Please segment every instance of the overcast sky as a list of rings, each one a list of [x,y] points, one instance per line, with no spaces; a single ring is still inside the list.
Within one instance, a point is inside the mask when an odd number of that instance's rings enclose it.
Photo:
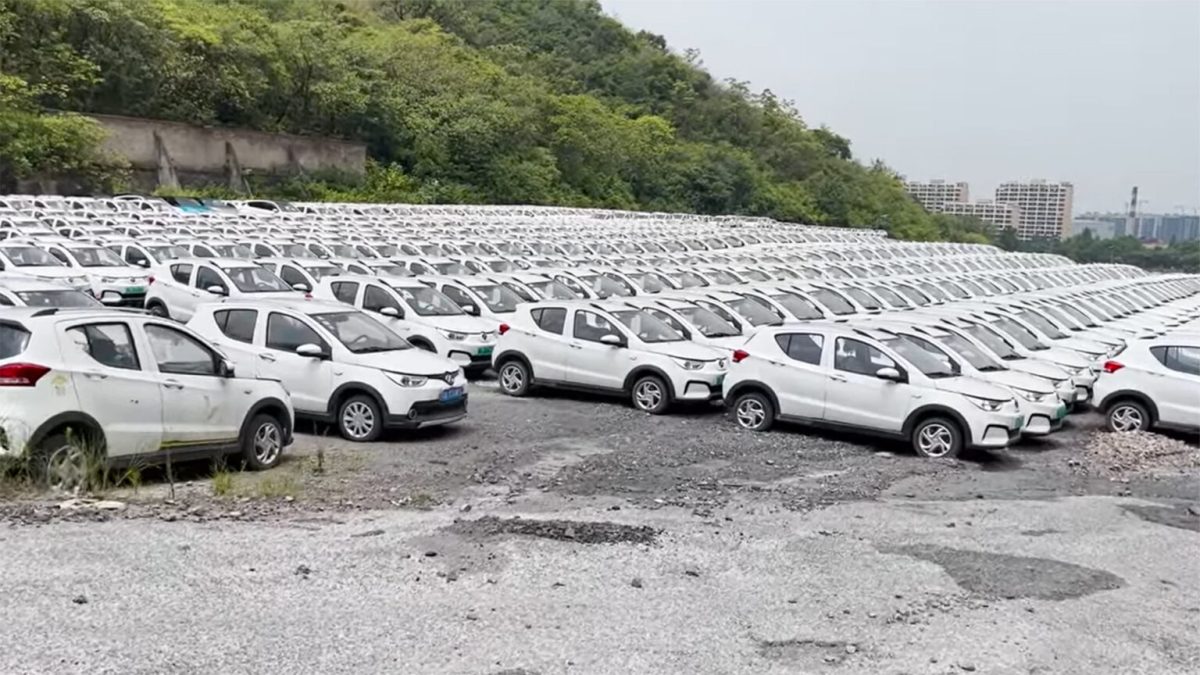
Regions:
[[[1139,185],[1146,213],[1200,208],[1200,0],[1021,1],[1014,0],[600,0],[606,11],[633,29],[663,34],[673,49],[699,48],[706,68],[718,78],[735,78],[793,100],[810,126],[825,124],[849,138],[859,160],[882,159],[910,179],[968,180],[973,199],[990,198],[996,185],[1005,180],[1037,178],[1075,183],[1075,212],[1122,210],[1133,185]]]

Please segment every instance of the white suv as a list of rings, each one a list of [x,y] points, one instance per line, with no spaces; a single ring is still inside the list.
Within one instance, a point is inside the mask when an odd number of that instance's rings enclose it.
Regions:
[[[502,392],[511,396],[525,396],[534,385],[628,395],[636,408],[652,414],[664,414],[674,401],[707,401],[719,399],[727,365],[727,351],[692,343],[664,322],[639,309],[620,302],[550,301],[521,305],[502,329],[493,359]]]
[[[412,347],[409,343],[369,315],[341,304],[301,300],[286,302],[229,301],[202,305],[187,325],[216,344],[233,360],[237,368],[264,378],[280,380],[289,391],[298,416],[335,423],[343,437],[353,441],[375,441],[386,428],[415,428],[446,424],[462,419],[467,413],[466,378],[452,361]]]
[[[148,275],[146,270],[128,264],[109,249],[99,246],[69,241],[44,243],[43,248],[65,265],[88,278],[93,295],[105,305],[118,306],[143,307],[148,284]]]
[[[249,260],[217,258],[193,258],[170,261],[167,275],[156,275],[151,277],[145,303],[146,309],[152,314],[187,322],[200,304],[213,301],[223,297],[236,299],[257,298],[298,298],[303,296],[274,273]]]
[[[1095,402],[1104,413],[1109,431],[1124,432],[1148,430],[1152,428],[1168,428],[1193,431],[1200,427],[1200,336],[1193,334],[1168,334],[1154,340],[1131,342],[1128,348],[1115,360],[1106,360],[1094,388]]]
[[[954,456],[966,447],[1004,448],[1019,438],[1025,418],[1010,392],[985,382],[957,375],[943,362],[902,336],[837,324],[818,322],[804,325],[767,329],[754,334],[734,356],[723,394],[738,426],[755,431],[768,430],[776,419],[908,439],[917,454],[928,457]]]
[[[279,383],[237,376],[230,362],[193,332],[175,323],[138,313],[99,309],[51,309],[9,308],[0,319],[0,402],[6,415],[0,422],[0,457],[32,460],[58,484],[77,485],[89,452],[98,452],[111,463],[149,463],[239,453],[251,469],[274,467],[292,436],[293,412],[289,396]]]

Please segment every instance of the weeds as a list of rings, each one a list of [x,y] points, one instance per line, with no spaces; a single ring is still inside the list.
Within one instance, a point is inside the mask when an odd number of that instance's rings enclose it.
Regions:
[[[265,476],[259,481],[255,487],[257,496],[264,498],[274,498],[288,496],[294,497],[299,491],[300,486],[295,477],[290,475],[278,475],[276,476]]]
[[[234,474],[223,467],[215,470],[212,476],[212,492],[214,496],[223,497],[231,495],[234,489]]]

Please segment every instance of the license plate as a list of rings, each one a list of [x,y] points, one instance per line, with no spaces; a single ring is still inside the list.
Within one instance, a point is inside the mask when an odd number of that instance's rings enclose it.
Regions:
[[[481,356],[490,356],[493,352],[494,347],[490,346],[486,346],[476,349],[476,355]]]
[[[1065,405],[1061,405],[1057,408],[1055,418],[1060,419],[1064,418],[1067,414],[1067,409]]]
[[[453,387],[442,391],[439,396],[439,401],[443,403],[455,402],[462,398],[464,394],[464,389],[461,387]]]
[[[124,294],[142,294],[146,292],[145,286],[129,286],[124,289]]]

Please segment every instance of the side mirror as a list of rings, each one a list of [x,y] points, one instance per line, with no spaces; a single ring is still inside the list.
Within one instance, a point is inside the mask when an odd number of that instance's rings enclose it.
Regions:
[[[217,285],[207,286],[206,291],[215,295],[225,295],[228,293],[224,287]]]
[[[379,310],[380,315],[396,318],[401,318],[403,315],[401,311],[395,307],[389,307],[384,307]]]
[[[615,334],[606,334],[600,338],[600,342],[609,346],[620,347],[624,346],[624,342],[621,337]]]
[[[149,260],[144,258],[135,261],[135,265],[145,268],[149,268]]]
[[[307,283],[297,283],[292,285],[293,290],[297,291],[306,292],[312,291],[311,290]]]
[[[299,346],[295,349],[297,355],[314,358],[323,358],[325,355],[322,349],[319,345],[312,343],[307,343]]]
[[[236,374],[234,366],[229,360],[223,359],[219,366],[218,374],[224,378],[232,378],[236,377]]]
[[[875,376],[880,379],[896,382],[902,382],[904,378],[901,372],[897,368],[889,367],[877,369]]]
[[[480,311],[478,307],[472,304],[462,305],[463,311],[469,315],[474,316],[480,316]]]

